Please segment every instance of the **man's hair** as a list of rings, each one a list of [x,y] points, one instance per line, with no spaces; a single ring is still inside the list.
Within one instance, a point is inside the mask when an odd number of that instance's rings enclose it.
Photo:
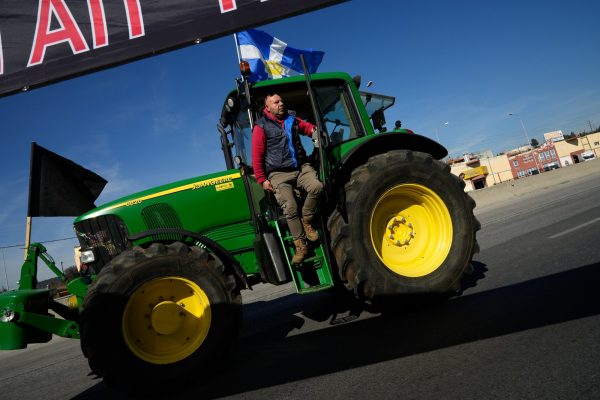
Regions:
[[[279,93],[275,92],[269,92],[265,95],[264,100],[264,104],[265,108],[267,104],[267,99],[276,95],[279,95],[281,97]]]

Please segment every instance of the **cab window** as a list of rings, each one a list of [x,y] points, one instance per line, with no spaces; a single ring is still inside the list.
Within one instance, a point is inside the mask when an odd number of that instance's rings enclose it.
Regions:
[[[323,120],[323,125],[326,132],[330,137],[332,146],[347,140],[353,139],[359,136],[363,136],[362,132],[359,132],[353,118],[350,103],[342,86],[337,85],[333,86],[316,87],[315,89]]]

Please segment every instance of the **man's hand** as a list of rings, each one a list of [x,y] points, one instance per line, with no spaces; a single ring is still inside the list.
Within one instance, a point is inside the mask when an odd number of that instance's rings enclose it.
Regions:
[[[274,189],[270,181],[268,180],[264,180],[262,184],[263,189],[272,192],[274,192]]]

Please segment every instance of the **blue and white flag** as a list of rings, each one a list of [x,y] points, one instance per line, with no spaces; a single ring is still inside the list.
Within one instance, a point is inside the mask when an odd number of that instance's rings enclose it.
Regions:
[[[298,49],[290,47],[284,42],[262,31],[253,29],[251,29],[237,33],[240,56],[242,60],[248,61],[252,73],[249,78],[250,82],[255,82],[268,79],[275,79],[304,74],[300,56],[303,53],[309,73],[315,73],[323,58],[325,52],[308,49]]]

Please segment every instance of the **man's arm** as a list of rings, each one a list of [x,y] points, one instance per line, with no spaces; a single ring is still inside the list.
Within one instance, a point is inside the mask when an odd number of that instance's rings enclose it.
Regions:
[[[257,182],[263,186],[267,191],[270,186],[270,182],[267,180],[265,170],[266,142],[266,136],[262,127],[255,125],[253,130],[252,139],[252,165]]]
[[[316,128],[316,126],[310,123],[299,118],[296,119],[299,121],[298,126],[300,132],[306,136],[307,136],[311,137]]]

